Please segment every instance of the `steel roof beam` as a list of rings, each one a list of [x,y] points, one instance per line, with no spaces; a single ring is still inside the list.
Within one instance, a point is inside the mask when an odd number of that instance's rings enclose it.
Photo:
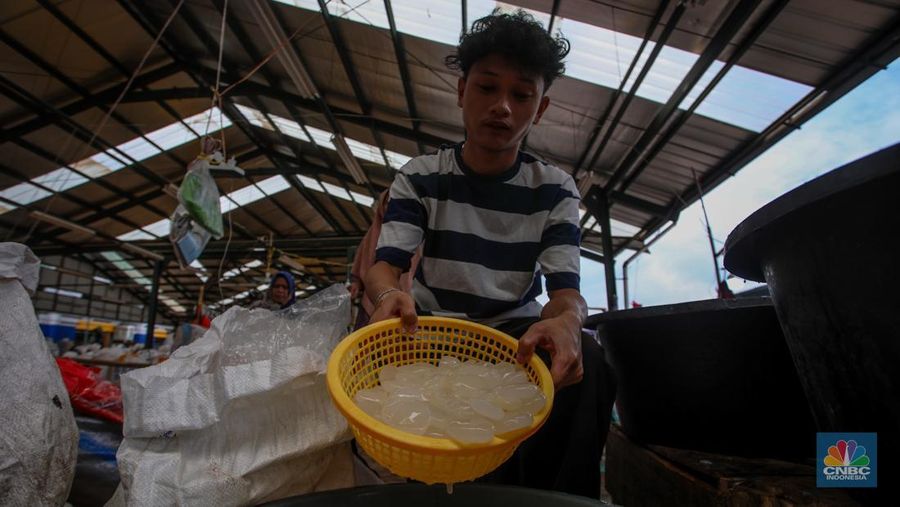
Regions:
[[[883,30],[870,38],[870,42],[859,51],[847,58],[818,86],[776,120],[765,130],[746,142],[713,169],[700,178],[700,186],[707,193],[729,177],[733,176],[743,167],[804,123],[829,106],[900,55],[900,14]],[[669,216],[675,216],[698,199],[696,184],[691,186],[669,203]],[[664,216],[651,221],[638,233],[646,237],[652,234],[668,220]]]
[[[64,130],[69,130],[70,134],[86,144],[91,141],[91,146],[101,152],[112,151],[116,157],[128,163],[123,162],[125,166],[133,169],[139,174],[149,180],[161,185],[167,184],[168,181],[154,173],[127,154],[118,149],[112,144],[74,120],[26,91],[4,77],[0,75],[0,92],[7,96],[16,102],[32,110],[37,114],[48,114],[56,118],[52,121]],[[22,142],[21,138],[15,142]],[[55,160],[56,156],[49,159]]]
[[[227,24],[238,40],[245,41],[252,40],[237,21],[233,15],[227,20]],[[306,159],[305,155],[298,150],[294,144],[289,142],[285,134],[276,126],[275,133],[278,136],[281,143],[292,151],[298,161]],[[328,194],[333,204],[353,227],[359,231],[359,228],[353,219],[340,203],[336,202],[334,197]],[[263,57],[256,50],[251,44],[244,42],[243,47],[250,57],[252,61],[261,61]],[[283,102],[282,104],[295,119],[308,136],[312,139],[306,131],[304,124],[299,120],[301,115],[295,114],[296,110],[287,103]],[[267,68],[263,67],[260,71],[266,79],[271,85],[275,85],[278,81],[274,75]],[[258,97],[250,95],[249,99],[257,109],[264,114],[268,114],[265,107],[263,107]],[[337,172],[329,158],[323,156],[323,158],[333,171]],[[217,6],[222,14],[225,15],[224,8],[217,3]],[[304,197],[311,198],[312,194],[304,192]],[[281,166],[277,161],[273,160],[276,165]],[[314,177],[319,180],[318,174]],[[318,152],[322,153],[320,147]],[[299,60],[299,55],[295,55]],[[295,182],[291,182],[293,187]]]
[[[617,111],[615,118],[606,130],[604,137],[589,163],[585,165],[586,160],[623,91],[647,44],[651,39],[654,32],[669,4],[669,0],[664,0],[660,5],[649,24],[647,31],[619,86],[611,98],[591,133],[590,139],[575,165],[574,176],[582,169],[591,171],[600,155],[605,148],[613,132],[617,127],[639,88],[674,29],[684,10],[684,6],[680,3],[670,16],[654,47]]]
[[[142,201],[131,193],[113,185],[102,177],[100,178],[91,178],[70,165],[64,164],[62,166],[86,178],[91,182],[96,184],[114,194],[119,198],[135,202],[140,202],[141,206],[155,214],[167,218],[168,214],[146,202]],[[23,139],[16,139],[15,143],[30,152],[54,164],[57,162],[57,158],[47,151]]]
[[[344,236],[333,235],[329,236],[315,236],[275,238],[272,245],[280,250],[308,257],[320,254],[316,252],[327,252],[321,257],[346,257],[346,248],[358,245],[362,239],[363,235],[350,235]],[[231,240],[230,244],[224,239],[219,240],[210,240],[204,253],[211,255],[222,254],[227,246],[229,251],[249,251],[255,248],[264,248],[265,244],[255,239]],[[73,252],[71,246],[54,244],[35,245],[32,249],[36,255],[59,255]],[[165,254],[171,252],[171,245],[168,241],[160,240],[132,242],[136,245],[154,253]],[[99,252],[120,249],[117,242],[109,241],[105,242],[89,243],[79,246],[78,250],[84,252]]]
[[[124,282],[127,277],[130,282],[130,278],[123,274],[122,277],[116,276],[110,271],[101,267],[97,262],[97,260],[91,258],[86,255],[80,253],[75,255],[76,257],[89,264],[104,277],[115,282],[119,281]],[[140,296],[140,291],[136,291],[123,287],[119,287],[118,289],[126,292],[139,302],[145,306],[147,306],[149,301],[149,293],[146,298]],[[170,321],[175,321],[174,314],[166,306],[164,313]],[[71,249],[70,251],[60,253],[60,255],[71,253]]]
[[[693,113],[731,69],[750,48],[786,6],[789,0],[778,0],[768,7],[764,14],[751,31],[740,43],[723,66],[686,111],[677,111],[677,115],[673,123],[669,126],[661,137],[638,163],[636,167],[626,179],[622,182],[620,190],[624,193],[631,184],[636,180],[687,121]]]
[[[230,101],[225,104],[225,109],[227,113],[245,134],[249,138],[256,144],[265,150],[274,152],[270,144],[264,141],[253,128],[238,109]],[[340,233],[346,233],[339,225],[313,196],[293,178],[286,178],[291,187],[295,189],[334,230]],[[308,227],[291,214],[289,214],[292,220],[309,234],[314,234]],[[285,170],[279,158],[269,158],[279,168]]]
[[[552,34],[558,13],[558,11],[560,4],[560,0],[554,0],[553,3],[550,14],[550,18],[547,29],[548,34]]]
[[[612,175],[603,188],[614,191],[619,182],[626,177],[633,167],[646,156],[646,152],[664,127],[676,112],[678,107],[692,89],[718,57],[728,46],[730,42],[751,16],[761,0],[741,0],[733,9],[709,43],[665,104],[658,109],[653,119],[636,143],[614,170]]]
[[[141,10],[134,6],[127,0],[120,0],[120,4],[149,35],[156,36],[154,24],[158,24],[158,20],[152,20],[146,17],[146,11]],[[184,61],[174,49],[170,47],[167,38],[160,38],[160,46],[173,60],[179,63],[184,71],[199,85],[208,87],[209,84],[192,72],[188,62]],[[269,230],[269,225],[246,206],[238,207],[263,225],[264,229]],[[183,9],[181,13],[192,26],[202,26],[189,10]],[[225,114],[232,113],[228,118],[246,134],[248,133],[244,126],[234,120],[233,114],[237,109],[230,109],[226,106]],[[215,48],[215,43],[208,40],[209,35],[204,32],[205,38],[195,31],[195,35],[208,47]],[[309,230],[291,214],[287,213],[303,230]],[[273,200],[274,204],[280,209],[285,210],[278,202]],[[247,179],[250,184],[256,185],[248,176]]]
[[[344,41],[340,28],[328,10],[326,4],[325,0],[318,0],[320,11],[330,35],[338,53],[339,58],[353,90],[358,104],[364,116],[369,118],[372,114],[372,107],[365,96],[349,52]],[[380,151],[386,165],[390,166],[384,147],[384,142],[378,129],[370,125],[371,132]]]
[[[126,83],[120,83],[87,97],[57,108],[64,115],[73,116],[93,108],[113,103],[123,90]],[[0,136],[0,143],[7,142],[16,138],[23,137],[53,124],[52,118],[45,115],[40,115],[32,119],[18,124],[4,131]],[[143,73],[136,77],[132,85],[134,87],[141,87],[174,75],[181,71],[181,66],[176,63],[170,63]],[[131,91],[125,97],[129,96]]]
[[[384,0],[385,8],[389,23],[391,37],[403,87],[406,101],[413,128],[417,138],[420,131],[420,123],[418,111],[416,106],[408,64],[406,57],[406,50],[402,35],[397,30],[392,7],[390,0]],[[422,143],[417,141],[417,146],[420,156],[426,152]]]
[[[240,112],[234,105],[229,96],[223,99],[223,111],[244,134],[259,146],[263,147],[272,151],[270,146],[250,128],[248,128],[249,124]],[[331,227],[340,232],[345,232],[330,216],[313,197],[308,194],[294,179],[288,178],[288,183],[300,193]],[[205,30],[194,29],[193,33],[212,54],[218,54],[218,45]],[[180,11],[181,15],[191,27],[204,27],[189,8],[185,7]],[[310,229],[273,199],[271,201],[290,217],[293,222],[308,233],[313,234]],[[223,66],[232,67],[232,63],[223,57]],[[274,164],[279,165],[279,161],[273,160]]]
[[[285,103],[289,103],[307,110],[323,114],[326,118],[338,116],[344,121],[363,127],[376,129],[381,132],[405,139],[435,147],[454,142],[453,140],[423,131],[418,134],[411,128],[374,117],[367,117],[356,112],[331,105],[327,113],[318,100],[308,99],[289,91],[248,80],[239,84],[229,92],[229,96],[235,97],[246,96],[263,96]],[[205,87],[191,88],[176,88],[156,90],[146,92],[136,92],[127,96],[133,96],[135,101],[145,101],[157,98],[166,99],[193,98],[204,95],[209,96],[209,89]],[[191,71],[203,76],[207,80],[215,80],[215,70],[196,66]],[[223,71],[221,77],[224,82],[235,83],[239,80],[239,76]]]
[[[16,40],[10,38],[6,32],[0,28],[0,39],[22,56],[60,82],[66,87],[82,96],[82,98],[88,99],[94,97],[89,91],[75,82],[54,66]],[[164,150],[153,141],[145,136],[141,130],[133,126],[131,121],[104,105],[99,105],[98,108],[115,120],[124,128],[141,138],[154,147],[162,152],[173,161],[183,166],[187,163],[177,157],[170,151]],[[134,165],[140,163],[112,145],[108,147],[119,153],[123,153]],[[73,125],[79,125],[70,116],[64,115]],[[59,111],[48,104],[46,105],[57,112]],[[96,140],[101,140],[100,135],[95,135]],[[150,179],[149,175],[141,174]],[[102,141],[101,144],[109,144]],[[92,138],[87,136],[88,141]]]
[[[53,4],[48,0],[38,0],[40,4],[73,33],[83,42],[114,67],[124,78],[130,79],[132,72],[128,69],[102,46]],[[156,100],[157,104],[174,119],[190,130],[189,126],[185,124],[180,114],[164,101],[160,100]],[[145,84],[132,83],[132,89],[147,89]]]

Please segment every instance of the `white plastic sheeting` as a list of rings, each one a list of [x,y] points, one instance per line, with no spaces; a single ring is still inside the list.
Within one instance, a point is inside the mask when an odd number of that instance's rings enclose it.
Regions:
[[[166,362],[121,376],[125,413],[124,440],[117,454],[122,483],[110,504],[147,505],[248,505],[322,489],[354,485],[347,441],[352,438],[345,420],[333,406],[327,392],[325,374],[329,354],[348,329],[350,314],[349,292],[342,286],[336,285],[281,312],[233,307],[212,322],[212,327],[198,340],[177,350]]]
[[[29,295],[34,293],[38,280],[40,261],[25,245],[14,243],[0,243],[0,408],[0,505],[62,505],[68,496],[75,470],[78,441],[78,433],[68,395],[57,366],[48,349],[36,317]]]

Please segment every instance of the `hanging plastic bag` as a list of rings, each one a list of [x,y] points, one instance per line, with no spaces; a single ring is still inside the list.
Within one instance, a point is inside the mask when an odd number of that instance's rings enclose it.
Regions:
[[[170,218],[170,240],[173,245],[177,259],[182,267],[188,266],[199,257],[211,238],[210,232],[196,223],[183,206],[179,205]]]
[[[215,181],[210,174],[208,162],[202,158],[197,158],[191,165],[177,193],[179,202],[190,216],[192,220],[205,229],[215,238],[221,238],[224,233],[224,229],[219,199],[219,193]]]
[[[68,496],[75,470],[78,441],[78,433],[65,387],[40,329],[30,297],[37,287],[40,261],[25,245],[14,243],[0,243],[0,349],[0,465],[0,505],[62,505]]]
[[[336,411],[328,395],[325,376],[329,354],[348,330],[350,315],[349,292],[341,285],[335,285],[280,312],[235,307],[213,320],[211,328],[197,340],[178,349],[163,363],[124,374],[121,378],[125,409],[124,440],[117,454],[122,485],[109,505],[249,505],[330,487],[348,487],[354,484],[348,442],[351,436],[345,419]]]

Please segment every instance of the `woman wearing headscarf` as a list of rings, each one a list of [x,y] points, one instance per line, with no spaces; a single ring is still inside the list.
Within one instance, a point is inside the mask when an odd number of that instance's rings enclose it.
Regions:
[[[271,310],[278,310],[286,308],[294,304],[296,300],[296,288],[293,276],[288,271],[279,271],[271,278],[269,289],[265,298],[250,306],[250,308],[265,308]]]

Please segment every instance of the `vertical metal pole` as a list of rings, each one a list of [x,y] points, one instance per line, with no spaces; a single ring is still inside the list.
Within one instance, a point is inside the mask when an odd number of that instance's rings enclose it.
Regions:
[[[617,288],[616,283],[614,253],[612,245],[612,240],[609,209],[610,211],[610,204],[606,192],[598,192],[598,204],[600,216],[598,217],[602,231],[601,231],[606,283],[607,305],[609,311],[618,310],[618,305]]]
[[[148,313],[147,334],[145,342],[145,348],[149,349],[153,348],[155,325],[158,302],[158,294],[160,281],[165,261],[160,259],[154,264],[154,268]]]
[[[467,8],[467,0],[462,0],[461,4],[462,12],[462,34],[464,34],[468,31]]]
[[[91,275],[91,280],[89,290],[87,307],[86,311],[89,323],[92,319],[92,310],[94,295],[96,281],[94,277],[96,276],[96,268],[92,266]]]
[[[57,312],[58,295],[58,291],[61,285],[61,279],[62,273],[58,270],[56,270],[56,292],[54,292],[53,297],[52,307],[51,312]],[[61,258],[60,264],[64,264],[64,259]]]

